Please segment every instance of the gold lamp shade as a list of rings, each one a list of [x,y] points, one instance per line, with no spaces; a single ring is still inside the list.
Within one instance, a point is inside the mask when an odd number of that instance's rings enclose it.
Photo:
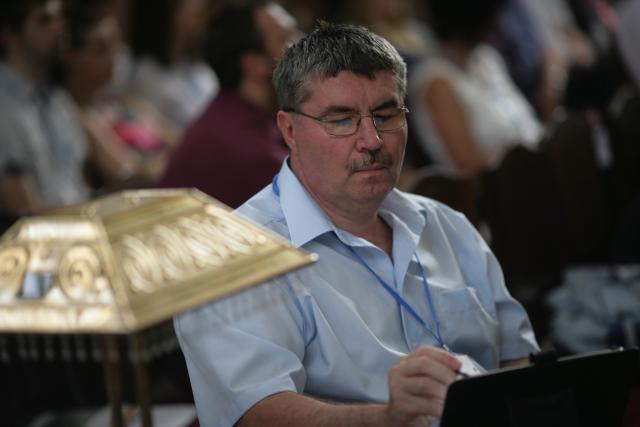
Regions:
[[[316,257],[293,248],[286,240],[267,232],[235,214],[227,207],[196,190],[139,190],[122,192],[56,212],[52,215],[21,219],[9,229],[0,241],[0,332],[41,333],[102,333],[109,334],[132,333],[168,319],[177,313],[257,284],[315,261]]]

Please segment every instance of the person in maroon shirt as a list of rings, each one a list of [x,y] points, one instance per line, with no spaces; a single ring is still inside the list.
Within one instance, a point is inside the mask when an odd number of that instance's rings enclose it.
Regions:
[[[295,21],[280,5],[269,2],[242,6],[228,5],[216,15],[210,23],[205,49],[207,59],[219,78],[221,91],[210,103],[200,117],[188,127],[181,141],[170,158],[160,184],[162,188],[195,187],[233,208],[237,207],[270,182],[279,169],[288,152],[275,121],[276,102],[271,80],[275,60],[280,57],[288,43],[294,40],[299,34]]]

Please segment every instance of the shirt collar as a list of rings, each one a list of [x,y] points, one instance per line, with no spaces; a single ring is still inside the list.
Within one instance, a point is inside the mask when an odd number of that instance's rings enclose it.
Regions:
[[[279,193],[281,208],[288,227],[292,244],[296,247],[300,247],[326,233],[334,232],[338,235],[344,234],[334,226],[330,219],[310,195],[289,167],[287,157],[282,166],[278,176],[274,182],[274,187]],[[395,226],[398,222],[406,225],[408,236],[416,247],[427,221],[427,213],[426,209],[398,190],[394,188],[383,201],[379,212],[396,232]]]
[[[410,262],[418,247],[428,220],[426,208],[413,200],[412,196],[405,194],[395,188],[384,200],[379,212],[383,219],[393,228],[393,256],[394,272],[399,290],[401,290],[404,282],[404,278],[409,267]]]
[[[274,182],[274,187],[279,189],[280,202],[283,214],[287,223],[290,235],[290,240],[295,247],[300,247],[321,235],[325,233],[334,231],[334,227],[329,218],[309,194],[290,168],[288,164],[289,156],[284,161],[278,176]]]
[[[392,218],[396,221],[405,224],[411,236],[417,243],[428,220],[428,212],[425,206],[419,204],[408,195],[395,188],[394,188],[383,201],[379,211],[382,216],[390,223],[388,218]]]

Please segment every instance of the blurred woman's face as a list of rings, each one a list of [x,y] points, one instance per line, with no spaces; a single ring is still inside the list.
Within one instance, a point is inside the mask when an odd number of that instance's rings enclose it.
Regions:
[[[102,88],[112,80],[116,63],[117,57],[120,51],[121,45],[120,31],[116,20],[112,17],[106,17],[90,27],[85,35],[83,46],[75,51],[71,52],[67,55],[67,66],[71,67],[73,73],[76,77],[85,79],[95,90]]]
[[[411,3],[407,0],[362,0],[359,7],[364,8],[364,16],[374,22],[397,23],[402,22],[411,16]]]
[[[175,11],[173,25],[173,36],[178,40],[179,44],[187,48],[193,45],[197,45],[201,41],[204,36],[207,24],[211,11],[211,7],[208,0],[179,0]]]

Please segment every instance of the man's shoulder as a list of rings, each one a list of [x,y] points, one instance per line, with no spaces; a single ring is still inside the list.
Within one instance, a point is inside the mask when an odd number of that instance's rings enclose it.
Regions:
[[[278,198],[274,195],[270,184],[261,190],[235,210],[236,213],[247,219],[261,226],[277,233],[287,238],[289,234],[285,219]]]
[[[77,107],[74,101],[71,96],[67,90],[58,86],[51,89],[51,96],[56,108],[63,108],[67,111],[75,111]]]
[[[15,121],[21,117],[20,111],[22,111],[24,103],[10,93],[6,91],[0,89],[0,109],[2,110],[2,114],[0,114],[0,122],[4,124],[9,123]]]
[[[187,127],[178,146],[178,150],[201,150],[205,153],[214,152],[218,152],[228,145],[221,142],[231,138],[228,128],[227,120],[229,115],[225,108],[224,103],[221,103],[217,97],[209,102],[199,116],[191,123]]]
[[[445,229],[456,230],[458,232],[474,230],[473,226],[468,220],[464,214],[437,200],[431,198],[416,194],[404,192],[396,189],[394,192],[397,197],[404,201],[403,204],[406,208],[421,211],[427,220],[429,224],[436,224],[440,227]]]
[[[247,130],[251,128],[245,123],[254,117],[254,111],[246,106],[246,101],[243,101],[235,92],[228,90],[221,90],[206,106],[200,115],[188,126],[184,139],[186,141],[197,141],[203,143],[207,140],[207,145],[211,140],[215,140],[221,143],[229,140],[230,147],[237,147],[237,142],[242,142],[243,138],[238,137],[239,133],[243,133],[242,137],[247,137]]]
[[[413,193],[405,192],[397,189],[393,191],[397,197],[405,201],[410,208],[426,211],[427,213],[438,214],[448,216],[464,216],[462,213],[437,200],[428,197]]]
[[[22,145],[22,142],[30,136],[29,129],[34,126],[33,121],[35,117],[31,112],[33,111],[31,106],[26,103],[24,99],[11,92],[3,90],[0,86],[0,110],[2,110],[2,114],[0,114],[0,128],[4,131],[0,137],[4,141],[12,142],[16,145]]]

